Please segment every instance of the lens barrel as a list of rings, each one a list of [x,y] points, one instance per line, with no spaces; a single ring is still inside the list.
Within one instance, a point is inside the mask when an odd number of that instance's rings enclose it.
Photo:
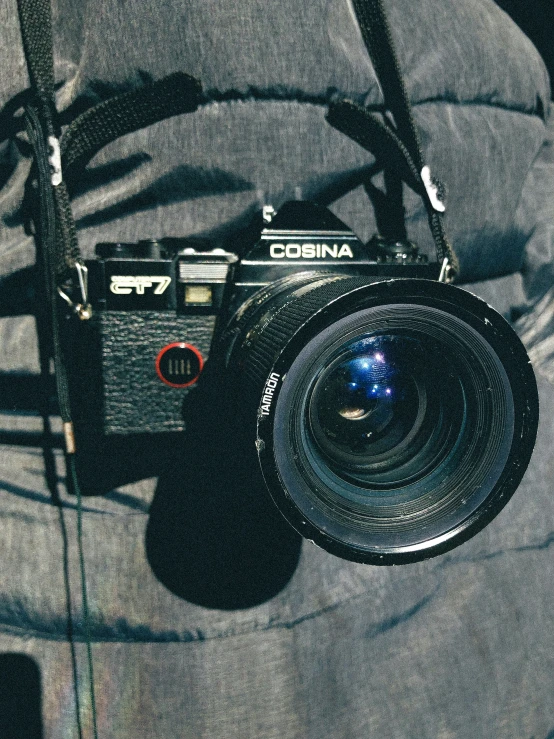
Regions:
[[[368,284],[368,278],[306,272],[273,284],[253,298],[228,330],[227,368],[238,384],[241,409],[256,445],[264,478],[276,505],[296,530],[331,553],[350,560],[375,564],[397,564],[420,560],[445,552],[479,532],[502,509],[516,489],[531,458],[538,422],[538,400],[535,378],[525,349],[508,323],[486,303],[461,288],[421,279],[394,279]]]

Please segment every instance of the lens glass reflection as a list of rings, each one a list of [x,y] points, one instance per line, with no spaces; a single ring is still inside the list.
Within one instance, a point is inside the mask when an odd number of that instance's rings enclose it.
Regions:
[[[429,337],[398,333],[366,337],[344,346],[318,378],[308,403],[308,423],[315,452],[342,478],[353,479],[374,486],[393,486],[404,485],[426,474],[453,446],[447,444],[448,439],[459,433],[464,417],[464,399],[461,385],[455,378],[450,361]]]

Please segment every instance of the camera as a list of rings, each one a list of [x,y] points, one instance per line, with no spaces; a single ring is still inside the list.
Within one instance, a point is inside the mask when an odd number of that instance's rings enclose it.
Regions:
[[[487,304],[463,289],[437,281],[439,270],[410,241],[388,242],[377,236],[365,244],[329,210],[314,203],[291,200],[276,213],[267,207],[233,243],[217,247],[202,238],[169,238],[137,242],[97,244],[96,259],[87,262],[92,318],[73,327],[71,387],[76,411],[76,425],[99,435],[155,434],[185,430],[184,406],[197,394],[194,411],[202,414],[202,403],[217,404],[216,414],[226,414],[236,427],[236,440],[257,457],[267,488],[280,511],[297,531],[332,553],[350,560],[375,564],[396,564],[420,560],[449,550],[482,529],[506,504],[521,480],[532,453],[538,422],[538,403],[535,377],[525,350],[509,324]]]

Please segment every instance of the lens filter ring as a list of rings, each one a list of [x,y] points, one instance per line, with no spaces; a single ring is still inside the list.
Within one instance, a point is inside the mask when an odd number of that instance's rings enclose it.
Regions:
[[[484,302],[459,288],[430,281],[402,279],[355,287],[304,324],[281,351],[270,372],[275,383],[266,412],[259,413],[257,446],[264,476],[277,506],[298,531],[332,553],[356,561],[385,564],[415,561],[445,552],[479,531],[501,510],[516,489],[532,454],[538,419],[538,404],[535,378],[523,346],[507,322]]]

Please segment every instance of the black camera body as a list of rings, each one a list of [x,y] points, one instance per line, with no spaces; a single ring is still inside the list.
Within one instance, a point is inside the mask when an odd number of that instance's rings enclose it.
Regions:
[[[104,450],[143,442],[152,447],[169,440],[168,432],[183,431],[186,421],[201,434],[206,453],[256,460],[268,490],[279,510],[297,531],[330,552],[350,560],[376,564],[396,564],[420,560],[447,551],[478,532],[501,510],[517,487],[531,457],[538,423],[538,398],[535,378],[526,351],[510,325],[485,302],[458,287],[440,282],[438,264],[430,264],[411,242],[388,243],[376,236],[366,245],[327,209],[309,202],[286,203],[276,214],[266,208],[233,243],[220,248],[203,239],[166,239],[128,244],[98,244],[97,258],[87,263],[92,318],[72,321],[68,353],[76,430],[95,463],[106,464]]]
[[[395,277],[436,279],[439,270],[409,242],[388,243],[375,237],[366,245],[338,218],[325,208],[309,202],[290,201],[275,214],[267,207],[236,242],[236,248],[214,248],[209,241],[199,238],[168,238],[130,243],[99,243],[96,248],[97,259],[87,261],[89,298],[93,311],[91,320],[77,323],[71,337],[71,379],[77,426],[86,425],[87,430],[105,435],[175,432],[184,430],[183,403],[188,393],[194,390],[217,337],[235,314],[243,312],[253,297],[263,288],[296,279],[299,273],[310,273],[309,282],[326,273],[366,277],[369,282]]]
[[[209,354],[217,317],[220,312],[230,270],[236,259],[236,255],[195,240],[168,239],[159,241],[145,241],[134,244],[102,243],[95,248],[99,259],[87,261],[89,299],[92,306],[91,320],[72,325],[70,341],[74,361],[70,366],[70,384],[74,403],[76,428],[86,426],[87,433],[124,435],[182,431],[184,427],[182,407],[185,396],[198,379]]]

